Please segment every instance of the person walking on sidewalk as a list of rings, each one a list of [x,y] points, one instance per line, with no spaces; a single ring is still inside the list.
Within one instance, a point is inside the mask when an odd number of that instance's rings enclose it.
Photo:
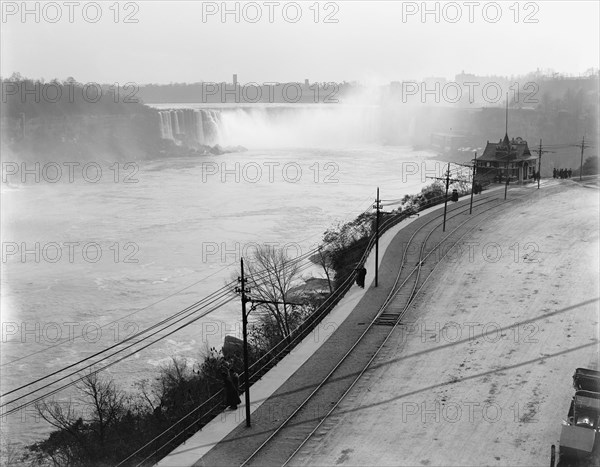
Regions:
[[[230,370],[226,369],[223,369],[221,375],[223,380],[225,395],[225,405],[229,408],[236,410],[238,405],[242,402],[239,396],[238,390],[234,383]],[[238,382],[239,384],[239,378],[237,378]]]
[[[239,388],[239,376],[238,374],[234,369],[230,369],[230,375],[231,379],[235,392],[236,396],[238,396],[238,403],[240,403],[239,396],[240,391]]]
[[[356,279],[356,283],[359,287],[364,288],[367,271],[363,264],[357,269]]]

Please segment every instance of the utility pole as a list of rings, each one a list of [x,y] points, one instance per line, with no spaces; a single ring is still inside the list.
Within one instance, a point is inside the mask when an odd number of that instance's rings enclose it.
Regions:
[[[244,377],[245,395],[246,426],[251,428],[250,407],[250,394],[249,375],[248,354],[247,331],[247,321],[248,315],[246,311],[246,303],[249,301],[245,294],[250,292],[250,288],[246,288],[246,280],[244,276],[244,268],[243,257],[240,259],[241,275],[238,279],[241,287],[236,288],[236,292],[241,293],[242,311],[242,322],[243,344]]]
[[[455,179],[450,179],[450,163],[449,161],[447,170],[446,177],[426,177],[429,178],[440,180],[445,180],[446,184],[445,195],[444,214],[443,219],[443,230],[445,233],[445,231],[447,208],[448,193],[449,185],[450,181],[454,182],[458,182],[461,180]]]
[[[542,139],[540,139],[539,149],[538,156],[538,167],[537,180],[538,184],[537,189],[541,188],[540,187],[541,171],[541,165],[542,147]]]
[[[450,163],[448,163],[448,165],[446,177],[446,181],[445,200],[444,208],[443,227],[443,232],[445,232],[446,221],[447,207],[448,193],[450,178]]]
[[[241,285],[235,288],[235,292],[241,294],[242,310],[242,322],[243,344],[244,381],[245,389],[245,406],[246,426],[251,428],[250,397],[249,371],[248,352],[247,325],[248,315],[258,303],[269,304],[278,304],[286,306],[302,305],[301,303],[283,302],[255,299],[245,294],[252,292],[250,288],[246,286],[247,280],[244,275],[244,263],[242,257],[240,261],[241,270],[241,274],[238,280]],[[248,302],[252,303],[251,309],[247,313],[246,306]]]
[[[582,138],[581,149],[581,153],[580,172],[580,181],[582,181],[583,164],[584,148],[588,147],[589,146],[585,146],[585,137]]]
[[[506,201],[507,197],[507,191],[509,183],[509,174],[508,169],[509,165],[508,160],[507,158],[506,167],[506,176],[505,191],[504,198]],[[510,152],[510,147],[509,149],[509,154]]]
[[[375,287],[379,286],[378,285],[378,265],[379,243],[379,217],[381,206],[379,195],[379,188],[378,186],[377,191],[376,203],[373,207],[376,211],[376,233],[375,256]]]
[[[509,161],[511,153],[510,141],[508,138],[508,117],[509,99],[509,95],[507,91],[506,99],[506,103],[505,134],[505,138],[508,143],[507,151],[506,168],[506,176],[505,193],[504,198],[506,201],[507,195],[507,191],[509,183],[509,174],[508,170],[509,166]]]
[[[543,150],[542,141],[542,139],[540,139],[539,148],[538,150],[533,150],[533,152],[538,152],[538,189],[540,188],[541,170],[541,157],[543,153],[547,153],[554,152],[554,151]]]
[[[474,152],[475,156],[473,164],[473,165],[472,186],[470,204],[470,210],[469,214],[472,215],[473,198],[475,186],[475,178],[476,168],[477,152]]]

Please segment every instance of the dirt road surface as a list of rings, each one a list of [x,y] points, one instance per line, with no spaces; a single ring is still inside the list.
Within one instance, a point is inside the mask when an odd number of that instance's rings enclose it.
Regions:
[[[598,324],[599,272],[598,190],[562,180],[539,191],[531,189],[529,200],[482,224],[443,260],[374,364],[309,442],[296,455],[290,465],[499,465],[549,466],[551,444],[558,444],[561,422],[566,417],[572,395],[572,375],[576,367],[598,368]]]

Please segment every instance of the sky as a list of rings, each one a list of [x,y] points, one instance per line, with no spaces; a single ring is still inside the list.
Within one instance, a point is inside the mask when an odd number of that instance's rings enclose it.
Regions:
[[[600,66],[599,1],[554,1],[528,2],[503,1],[427,2],[380,1],[290,2],[286,1],[228,2],[175,1],[95,2],[79,1],[34,2],[2,1],[0,75],[6,78],[16,71],[29,78],[64,79],[70,76],[81,82],[116,83],[149,83],[229,81],[236,72],[239,82],[344,81],[359,81],[367,84],[440,77],[451,80],[462,71],[479,75],[517,76],[542,68],[575,75]]]

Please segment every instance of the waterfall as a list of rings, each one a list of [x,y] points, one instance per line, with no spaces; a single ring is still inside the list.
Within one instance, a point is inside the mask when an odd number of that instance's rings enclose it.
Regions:
[[[220,109],[177,109],[159,110],[161,137],[177,144],[195,147],[202,145],[243,146],[260,148],[271,147],[309,147],[375,144],[385,141],[387,134],[395,134],[398,129],[392,123],[398,119],[383,116],[381,108],[375,105],[337,105],[312,106],[243,107]]]
[[[181,133],[179,125],[179,111],[177,110],[172,112],[171,113],[173,125],[174,133],[178,138]]]
[[[213,144],[222,143],[220,136],[221,114],[219,111],[207,109],[208,110],[201,110],[202,116],[203,127],[203,131],[205,136],[206,144]]]
[[[160,133],[162,138],[173,141],[177,144],[184,143],[191,146],[200,145],[214,145],[221,142],[221,113],[219,110],[207,109],[171,109],[171,110],[159,110],[160,124]]]
[[[201,144],[205,144],[205,140],[206,140],[203,126],[202,111],[200,110],[196,110],[194,111],[195,117],[195,124],[197,141]]]

